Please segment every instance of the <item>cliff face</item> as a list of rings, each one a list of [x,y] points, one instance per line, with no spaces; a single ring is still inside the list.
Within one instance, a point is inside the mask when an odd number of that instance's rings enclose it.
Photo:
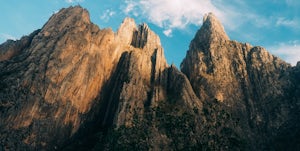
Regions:
[[[126,44],[130,44],[122,54],[119,60],[115,71],[108,82],[107,87],[104,91],[104,103],[101,108],[101,127],[111,127],[113,124],[116,128],[113,132],[102,137],[110,137],[109,135],[116,136],[115,132],[121,137],[116,137],[112,145],[104,139],[98,146],[99,150],[105,148],[109,150],[114,149],[146,149],[152,148],[158,150],[162,146],[166,149],[171,143],[172,137],[167,136],[160,125],[164,122],[161,118],[162,114],[156,110],[161,109],[161,104],[168,104],[168,100],[174,102],[173,106],[177,108],[184,105],[184,110],[189,109],[192,113],[194,108],[201,111],[202,104],[193,92],[190,84],[185,75],[181,74],[174,66],[168,67],[166,62],[159,38],[145,23],[137,27],[132,19],[125,19],[117,33]],[[134,29],[130,31],[134,31],[124,34],[127,29]],[[133,135],[128,138],[122,138],[129,135]],[[132,144],[137,145],[133,148]]]
[[[35,148],[42,148],[47,146],[51,146],[55,148],[75,133],[81,125],[89,117],[83,117],[91,108],[103,85],[110,75],[114,67],[113,63],[118,56],[115,53],[116,49],[113,46],[115,35],[111,30],[107,29],[101,30],[95,25],[90,22],[88,12],[82,8],[78,7],[63,9],[58,13],[52,16],[42,29],[25,39],[31,39],[22,47],[17,47],[18,43],[22,43],[23,39],[14,43],[4,43],[15,49],[14,52],[21,52],[8,60],[1,62],[1,105],[1,124],[2,130],[1,140],[5,140],[4,146],[10,148],[12,144],[5,144],[8,143],[19,142],[16,146],[19,149],[24,146],[29,146]]]
[[[109,127],[113,125],[132,127],[134,118],[143,119],[145,110],[158,106],[158,101],[164,101],[168,95],[166,79],[170,76],[166,73],[168,69],[159,37],[145,24],[137,26],[132,19],[126,18],[116,34],[110,29],[100,29],[90,22],[88,12],[80,7],[71,7],[63,10],[52,16],[42,29],[35,32],[29,36],[15,42],[9,41],[1,45],[1,59],[0,66],[2,70],[0,75],[1,81],[0,97],[1,101],[1,143],[3,148],[12,149],[27,149],[31,150],[44,148],[51,150],[60,148],[67,141],[76,136],[78,130],[92,122],[96,122],[101,127]],[[200,107],[201,102],[198,101],[194,103],[188,102],[198,100],[192,92],[191,97],[183,98],[184,103],[191,105],[196,104]],[[186,85],[190,87],[185,79],[185,84],[181,89],[185,89]]]
[[[82,8],[77,6],[64,9],[53,15],[43,27],[18,41],[8,41],[0,46],[0,145],[0,149],[17,150],[97,149],[108,150],[128,149],[133,150],[176,150],[187,149],[198,150],[273,149],[269,147],[272,142],[278,145],[274,148],[284,148],[299,144],[299,97],[299,65],[292,67],[278,58],[270,54],[263,48],[230,41],[218,19],[212,14],[205,15],[203,25],[191,43],[185,59],[181,65],[182,72],[172,65],[168,67],[159,38],[146,24],[136,25],[133,19],[126,18],[116,33],[109,29],[100,29],[90,21],[88,12]],[[296,141],[286,141],[291,137]]]
[[[200,99],[206,101],[210,101],[215,100],[226,106],[228,112],[232,114],[234,120],[238,119],[239,125],[238,127],[242,129],[239,133],[246,138],[248,144],[252,144],[253,149],[256,147],[263,149],[268,146],[266,141],[269,141],[269,137],[275,134],[277,130],[289,120],[295,113],[289,109],[294,108],[299,99],[294,100],[290,98],[290,90],[286,88],[293,88],[294,84],[288,74],[292,70],[291,66],[277,57],[270,54],[263,47],[254,47],[248,44],[244,44],[234,41],[230,41],[228,37],[225,33],[223,27],[213,14],[208,14],[203,21],[203,25],[197,33],[191,44],[186,56],[181,65],[182,72],[186,74],[195,92]]]

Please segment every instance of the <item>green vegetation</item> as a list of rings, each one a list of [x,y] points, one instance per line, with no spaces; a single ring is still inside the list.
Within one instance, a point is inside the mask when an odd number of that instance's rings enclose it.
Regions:
[[[147,124],[147,120],[143,119],[139,120],[137,113],[134,113],[133,120],[133,126],[131,127],[127,127],[123,125],[118,128],[113,128],[108,130],[106,134],[102,133],[98,133],[97,136],[99,141],[97,143],[93,150],[113,150],[117,151],[130,150],[137,150],[141,151],[145,150],[149,150],[149,136],[150,130],[149,132],[149,127]]]
[[[157,129],[160,134],[166,136],[166,142],[162,148],[171,148],[174,150],[243,150],[245,147],[245,141],[235,130],[236,121],[231,116],[223,107],[221,103],[215,102],[206,103],[202,111],[196,108],[190,109],[180,105],[174,101],[161,101],[157,108],[147,108],[144,115],[141,116],[135,113],[133,116],[133,126],[131,127],[122,126],[116,129],[110,129],[105,133],[98,133],[97,135],[98,141],[96,145],[93,149],[96,150],[150,150],[153,146],[151,139],[158,139],[153,137],[153,126]]]
[[[196,140],[194,139],[196,135],[196,125],[195,118],[196,116],[192,113],[189,112],[183,108],[178,108],[178,107],[173,101],[170,101],[166,102],[161,102],[161,104],[157,107],[155,111],[156,115],[156,125],[161,132],[166,134],[166,135],[171,141],[170,145],[169,147],[174,149],[175,150],[189,150],[193,148],[196,144]]]

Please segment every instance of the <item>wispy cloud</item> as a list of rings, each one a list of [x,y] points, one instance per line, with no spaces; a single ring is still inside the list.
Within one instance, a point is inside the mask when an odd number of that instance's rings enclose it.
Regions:
[[[227,29],[231,30],[235,30],[246,25],[246,26],[250,25],[256,28],[259,28],[268,27],[273,24],[273,19],[272,21],[271,16],[265,15],[265,14],[261,12],[257,12],[257,11],[258,10],[253,8],[253,4],[251,5],[250,6],[249,1],[233,0],[229,3],[227,1],[221,0],[213,0],[214,4],[217,8],[221,10],[220,12],[222,12],[224,17],[226,18],[220,18],[222,22],[223,22]]]
[[[281,26],[290,27],[294,29],[300,29],[300,20],[294,19],[288,19],[283,17],[279,17],[276,22],[276,26]]]
[[[296,65],[297,61],[300,61],[300,41],[296,40],[294,41],[290,41],[286,43],[280,43],[276,46],[270,47],[269,50],[274,54],[281,57],[282,58],[286,61],[292,64],[292,65]]]
[[[172,37],[172,29],[166,29],[168,30],[164,30],[163,33],[168,37]]]
[[[251,11],[251,9],[248,4],[242,1],[238,0],[233,0],[231,4],[222,0],[175,0],[169,1],[171,0],[126,0],[125,3],[126,7],[123,8],[123,12],[128,15],[142,16],[150,22],[164,29],[164,35],[170,35],[174,29],[186,29],[190,24],[198,26],[202,24],[202,19],[205,14],[212,12],[219,18],[226,28],[230,30],[234,30],[237,28],[246,24],[250,24],[254,26],[259,28],[268,26],[273,24],[270,19]]]
[[[229,2],[222,0],[171,0],[125,0],[125,5],[121,8],[125,14],[156,25],[162,28],[164,36],[170,37],[174,36],[174,32],[179,30],[184,31],[188,31],[191,25],[201,26],[203,15],[209,12],[213,12],[221,21],[225,27],[225,29],[229,34],[229,36],[238,41],[249,42],[256,45],[262,45],[269,44],[276,40],[276,41],[280,40],[285,41],[293,37],[290,36],[297,37],[297,33],[292,35],[284,32],[281,27],[288,27],[298,33],[300,30],[300,18],[293,13],[299,8],[300,0],[292,0],[263,2],[253,2],[249,0],[244,1],[238,0],[233,0]],[[278,44],[268,50],[273,50],[272,52],[294,65],[300,58],[300,42],[296,43],[297,44],[287,43]],[[287,5],[293,5],[292,10],[287,9],[283,12],[278,13],[276,9],[279,5],[285,8],[291,8]],[[271,8],[267,10],[263,10],[260,6],[267,6]],[[294,8],[298,5],[297,9]],[[274,36],[279,36],[275,38]]]
[[[140,0],[138,1],[128,0],[124,3],[127,5],[123,11],[126,14],[130,14],[136,16],[139,14],[142,16],[145,16],[146,19],[152,23],[164,29],[164,34],[167,36],[171,36],[172,30],[175,29],[182,29],[186,28],[190,24],[199,25],[202,23],[202,19],[203,15],[209,12],[212,12],[219,17],[223,17],[223,13],[212,4],[211,0],[187,0],[183,1],[181,0],[171,0],[173,1],[165,0]]]
[[[109,9],[105,10],[104,13],[100,16],[100,20],[101,18],[104,22],[108,22],[110,18],[116,14],[116,12]]]
[[[77,3],[84,2],[84,0],[64,0],[68,3]]]
[[[2,42],[2,40],[5,41],[9,39],[14,40],[18,39],[17,38],[11,35],[3,33],[0,33],[0,38]]]
[[[124,10],[123,10],[125,14],[128,14],[134,11],[136,6],[139,4],[135,1],[126,0],[125,3],[126,5]]]

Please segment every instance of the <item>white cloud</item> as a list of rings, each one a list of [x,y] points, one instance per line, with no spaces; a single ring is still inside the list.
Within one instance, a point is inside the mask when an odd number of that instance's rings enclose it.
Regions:
[[[282,26],[291,27],[295,29],[300,28],[300,21],[295,19],[287,19],[283,17],[279,17],[276,22],[276,26]]]
[[[163,33],[168,37],[172,37],[172,29],[166,29],[168,30],[164,30]]]
[[[4,40],[5,41],[9,39],[14,40],[18,39],[17,38],[11,35],[3,33],[0,33],[0,38]]]
[[[177,28],[178,29],[182,29],[186,28],[190,24],[199,25],[202,23],[202,19],[203,15],[207,13],[212,12],[220,18],[224,18],[223,13],[213,5],[211,0],[171,0],[173,1],[167,0],[138,0],[140,1],[127,0],[125,2],[126,6],[123,12],[128,15],[141,16],[145,16],[145,18],[152,23],[160,27],[165,29],[164,34],[170,36],[173,29]]]
[[[100,15],[100,19],[101,19],[106,22],[108,22],[110,18],[116,14],[117,13],[109,9],[108,9],[107,10],[106,9],[102,15],[101,17]]]
[[[300,61],[300,41],[296,40],[295,41],[291,41],[286,43],[281,43],[277,45],[279,46],[271,47],[270,49],[275,55],[279,56],[285,60],[286,61],[292,64],[292,65],[296,65],[297,61]]]
[[[125,0],[125,7],[123,7],[123,12],[128,15],[142,16],[150,22],[164,29],[165,36],[168,30],[179,29],[186,29],[187,26],[192,24],[198,26],[202,24],[202,19],[204,15],[210,12],[214,13],[220,20],[227,29],[232,31],[246,24],[251,24],[256,27],[260,28],[272,25],[270,19],[251,11],[251,9],[246,2],[238,0],[233,0],[233,3],[229,3],[222,0],[161,0]]]
[[[133,1],[129,1],[127,0],[125,2],[126,6],[124,10],[124,13],[127,14],[133,11],[137,5],[137,2]]]
[[[270,19],[263,16],[261,16],[257,14],[253,13],[248,13],[250,14],[242,14],[244,15],[240,18],[245,18],[245,20],[249,21],[247,22],[252,22],[252,24],[259,28],[263,27],[267,27],[271,25],[272,23],[272,21]]]
[[[280,30],[279,26],[287,26],[293,28],[297,33],[300,29],[300,18],[296,16],[291,19],[287,18],[280,18],[275,10],[268,10],[268,13],[261,12],[261,10],[253,8],[254,5],[246,1],[237,0],[233,0],[229,2],[222,0],[149,0],[125,0],[125,6],[121,8],[126,15],[134,16],[141,20],[157,25],[163,29],[163,34],[171,38],[175,29],[187,31],[189,26],[192,25],[201,26],[203,15],[209,12],[213,12],[220,20],[225,27],[225,30],[230,33],[234,33],[233,38],[242,41],[254,42],[257,44],[265,43],[266,39],[261,31],[270,32],[270,29],[276,29]],[[299,44],[296,46],[288,44],[283,45],[277,45],[277,47],[273,49],[275,54],[281,56],[287,61],[293,64],[298,60],[300,55]],[[299,0],[284,0],[289,4],[299,3]],[[281,39],[284,40],[285,36],[283,33]],[[264,2],[264,4],[272,3],[274,2]],[[284,12],[279,15],[286,16]],[[267,41],[273,40],[271,36]],[[265,15],[270,14],[272,15]]]
[[[84,2],[84,0],[64,0],[68,3],[77,3]]]
[[[226,17],[224,18],[220,18],[220,19],[223,23],[227,29],[234,30],[241,27],[245,27],[245,25],[249,25],[253,26],[257,28],[268,27],[273,24],[271,16],[267,16],[260,12],[257,12],[257,9],[254,9],[253,6],[249,5],[249,2],[245,1],[237,0],[231,0],[230,4],[226,1],[222,0],[213,0],[213,4],[225,14],[222,15]]]

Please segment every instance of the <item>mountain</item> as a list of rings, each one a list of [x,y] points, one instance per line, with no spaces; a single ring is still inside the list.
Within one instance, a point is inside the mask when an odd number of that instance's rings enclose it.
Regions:
[[[295,87],[300,84],[292,81],[296,79],[289,76],[294,73],[294,68],[279,58],[271,54],[261,47],[254,47],[248,44],[244,44],[229,40],[225,32],[223,27],[213,14],[209,14],[204,17],[202,28],[197,33],[191,44],[186,56],[181,65],[181,70],[188,78],[196,94],[201,100],[211,102],[215,100],[225,106],[224,109],[230,113],[233,121],[238,123],[236,132],[245,138],[249,147],[255,149],[259,148],[265,150],[270,150],[270,144],[277,135],[278,130],[283,128],[287,121],[298,121],[299,119],[293,116],[298,115],[299,103],[299,97],[295,97],[296,91]]]
[[[220,22],[213,14],[209,13],[203,18],[203,24],[191,42],[189,50],[181,65],[181,72],[174,65],[168,66],[159,37],[145,24],[137,25],[132,18],[126,18],[115,33],[110,29],[101,29],[90,21],[89,14],[85,9],[78,6],[62,9],[51,17],[47,23],[40,29],[16,41],[9,40],[0,45],[0,146],[0,150],[280,150],[284,149],[291,150],[299,150],[300,122],[299,114],[300,104],[300,63],[293,67],[261,47],[256,47],[230,40]]]

